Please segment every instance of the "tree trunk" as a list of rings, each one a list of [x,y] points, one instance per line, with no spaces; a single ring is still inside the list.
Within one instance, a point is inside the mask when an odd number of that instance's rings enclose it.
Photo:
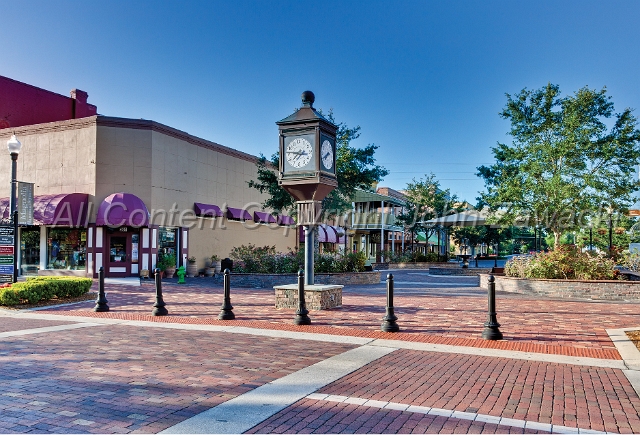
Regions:
[[[557,231],[553,231],[554,237],[554,250],[556,250],[560,243],[560,238],[562,234],[561,232]]]

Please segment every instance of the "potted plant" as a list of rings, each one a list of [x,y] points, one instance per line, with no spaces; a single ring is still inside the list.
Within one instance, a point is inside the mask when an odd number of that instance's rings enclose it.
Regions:
[[[177,259],[175,254],[169,253],[171,254],[162,254],[158,261],[158,268],[162,269],[165,273],[165,277],[169,279],[173,277],[176,271],[176,263]]]
[[[206,258],[206,259],[205,265],[206,263],[205,272],[205,276],[210,277],[214,276],[215,272],[215,262],[211,260],[214,257],[218,258],[215,255],[210,258]]]
[[[198,272],[196,261],[196,257],[192,256],[187,258],[187,260],[186,277],[190,278],[196,276]]]
[[[221,261],[218,257],[218,256],[214,254],[210,257],[211,261],[211,268],[214,268],[215,273],[220,273],[221,271]]]

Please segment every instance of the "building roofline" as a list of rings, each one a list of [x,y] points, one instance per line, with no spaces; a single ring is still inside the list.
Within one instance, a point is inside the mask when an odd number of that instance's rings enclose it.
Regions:
[[[104,127],[114,127],[146,130],[158,132],[187,142],[192,144],[206,148],[253,163],[257,163],[258,157],[226,146],[191,135],[185,132],[151,120],[112,117],[97,115],[96,116],[37,124],[8,128],[0,130],[0,142],[4,137],[9,138],[12,134],[21,135],[39,134],[43,133],[67,130],[80,129],[94,125]],[[267,161],[268,166],[272,165]]]

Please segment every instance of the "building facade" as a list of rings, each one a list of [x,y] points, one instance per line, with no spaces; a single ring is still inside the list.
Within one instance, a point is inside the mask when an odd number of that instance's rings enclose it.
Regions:
[[[0,141],[5,144],[13,133],[22,143],[17,172],[19,181],[34,183],[34,225],[21,226],[19,234],[21,250],[19,267],[23,274],[64,274],[96,276],[99,267],[104,267],[106,276],[133,276],[155,267],[160,255],[175,255],[177,265],[185,264],[188,257],[195,257],[199,268],[203,268],[206,260],[214,254],[222,258],[228,256],[232,248],[244,244],[273,245],[281,252],[297,246],[295,222],[289,216],[274,216],[259,205],[267,198],[246,184],[257,177],[256,157],[197,137],[153,121],[92,115],[76,119],[70,112],[67,119],[21,125],[12,124],[10,119],[0,131]],[[9,204],[11,161],[8,156],[0,161],[0,203],[0,215],[6,222],[9,218]],[[49,119],[50,111],[38,118],[38,102],[36,98],[30,120]],[[11,107],[3,92],[5,81],[0,81],[0,108]],[[33,94],[33,87],[23,84],[25,99]],[[16,82],[10,80],[11,96],[17,98]]]

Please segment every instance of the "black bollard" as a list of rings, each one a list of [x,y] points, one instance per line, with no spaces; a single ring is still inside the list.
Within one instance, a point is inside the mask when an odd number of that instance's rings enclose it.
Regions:
[[[488,280],[488,320],[484,324],[484,329],[481,337],[487,340],[499,340],[503,339],[503,335],[499,329],[500,325],[497,320],[495,293],[495,278],[491,273]]]
[[[306,305],[304,289],[304,272],[301,270],[299,270],[298,275],[298,308],[296,312],[296,316],[294,320],[294,324],[299,325],[311,325],[311,320],[308,315],[308,310],[306,309]]]
[[[100,266],[98,276],[99,274],[99,293],[94,310],[96,312],[108,312],[109,310],[108,302],[105,295],[104,286],[104,268]]]
[[[475,268],[478,268],[478,256],[476,253],[475,258]]]
[[[163,300],[161,280],[161,273],[160,269],[155,269],[155,274],[156,299],[152,313],[152,315],[157,316],[163,316],[168,315],[168,311],[165,306],[167,306]]]
[[[400,328],[399,327],[396,322],[397,318],[394,313],[393,298],[394,287],[393,280],[393,276],[390,272],[387,276],[387,299],[386,314],[381,325],[381,330],[384,332],[398,332]]]
[[[223,303],[221,307],[221,311],[218,317],[219,320],[232,320],[236,318],[233,312],[233,307],[230,301],[230,270],[225,268],[223,277],[224,283],[224,299]]]

